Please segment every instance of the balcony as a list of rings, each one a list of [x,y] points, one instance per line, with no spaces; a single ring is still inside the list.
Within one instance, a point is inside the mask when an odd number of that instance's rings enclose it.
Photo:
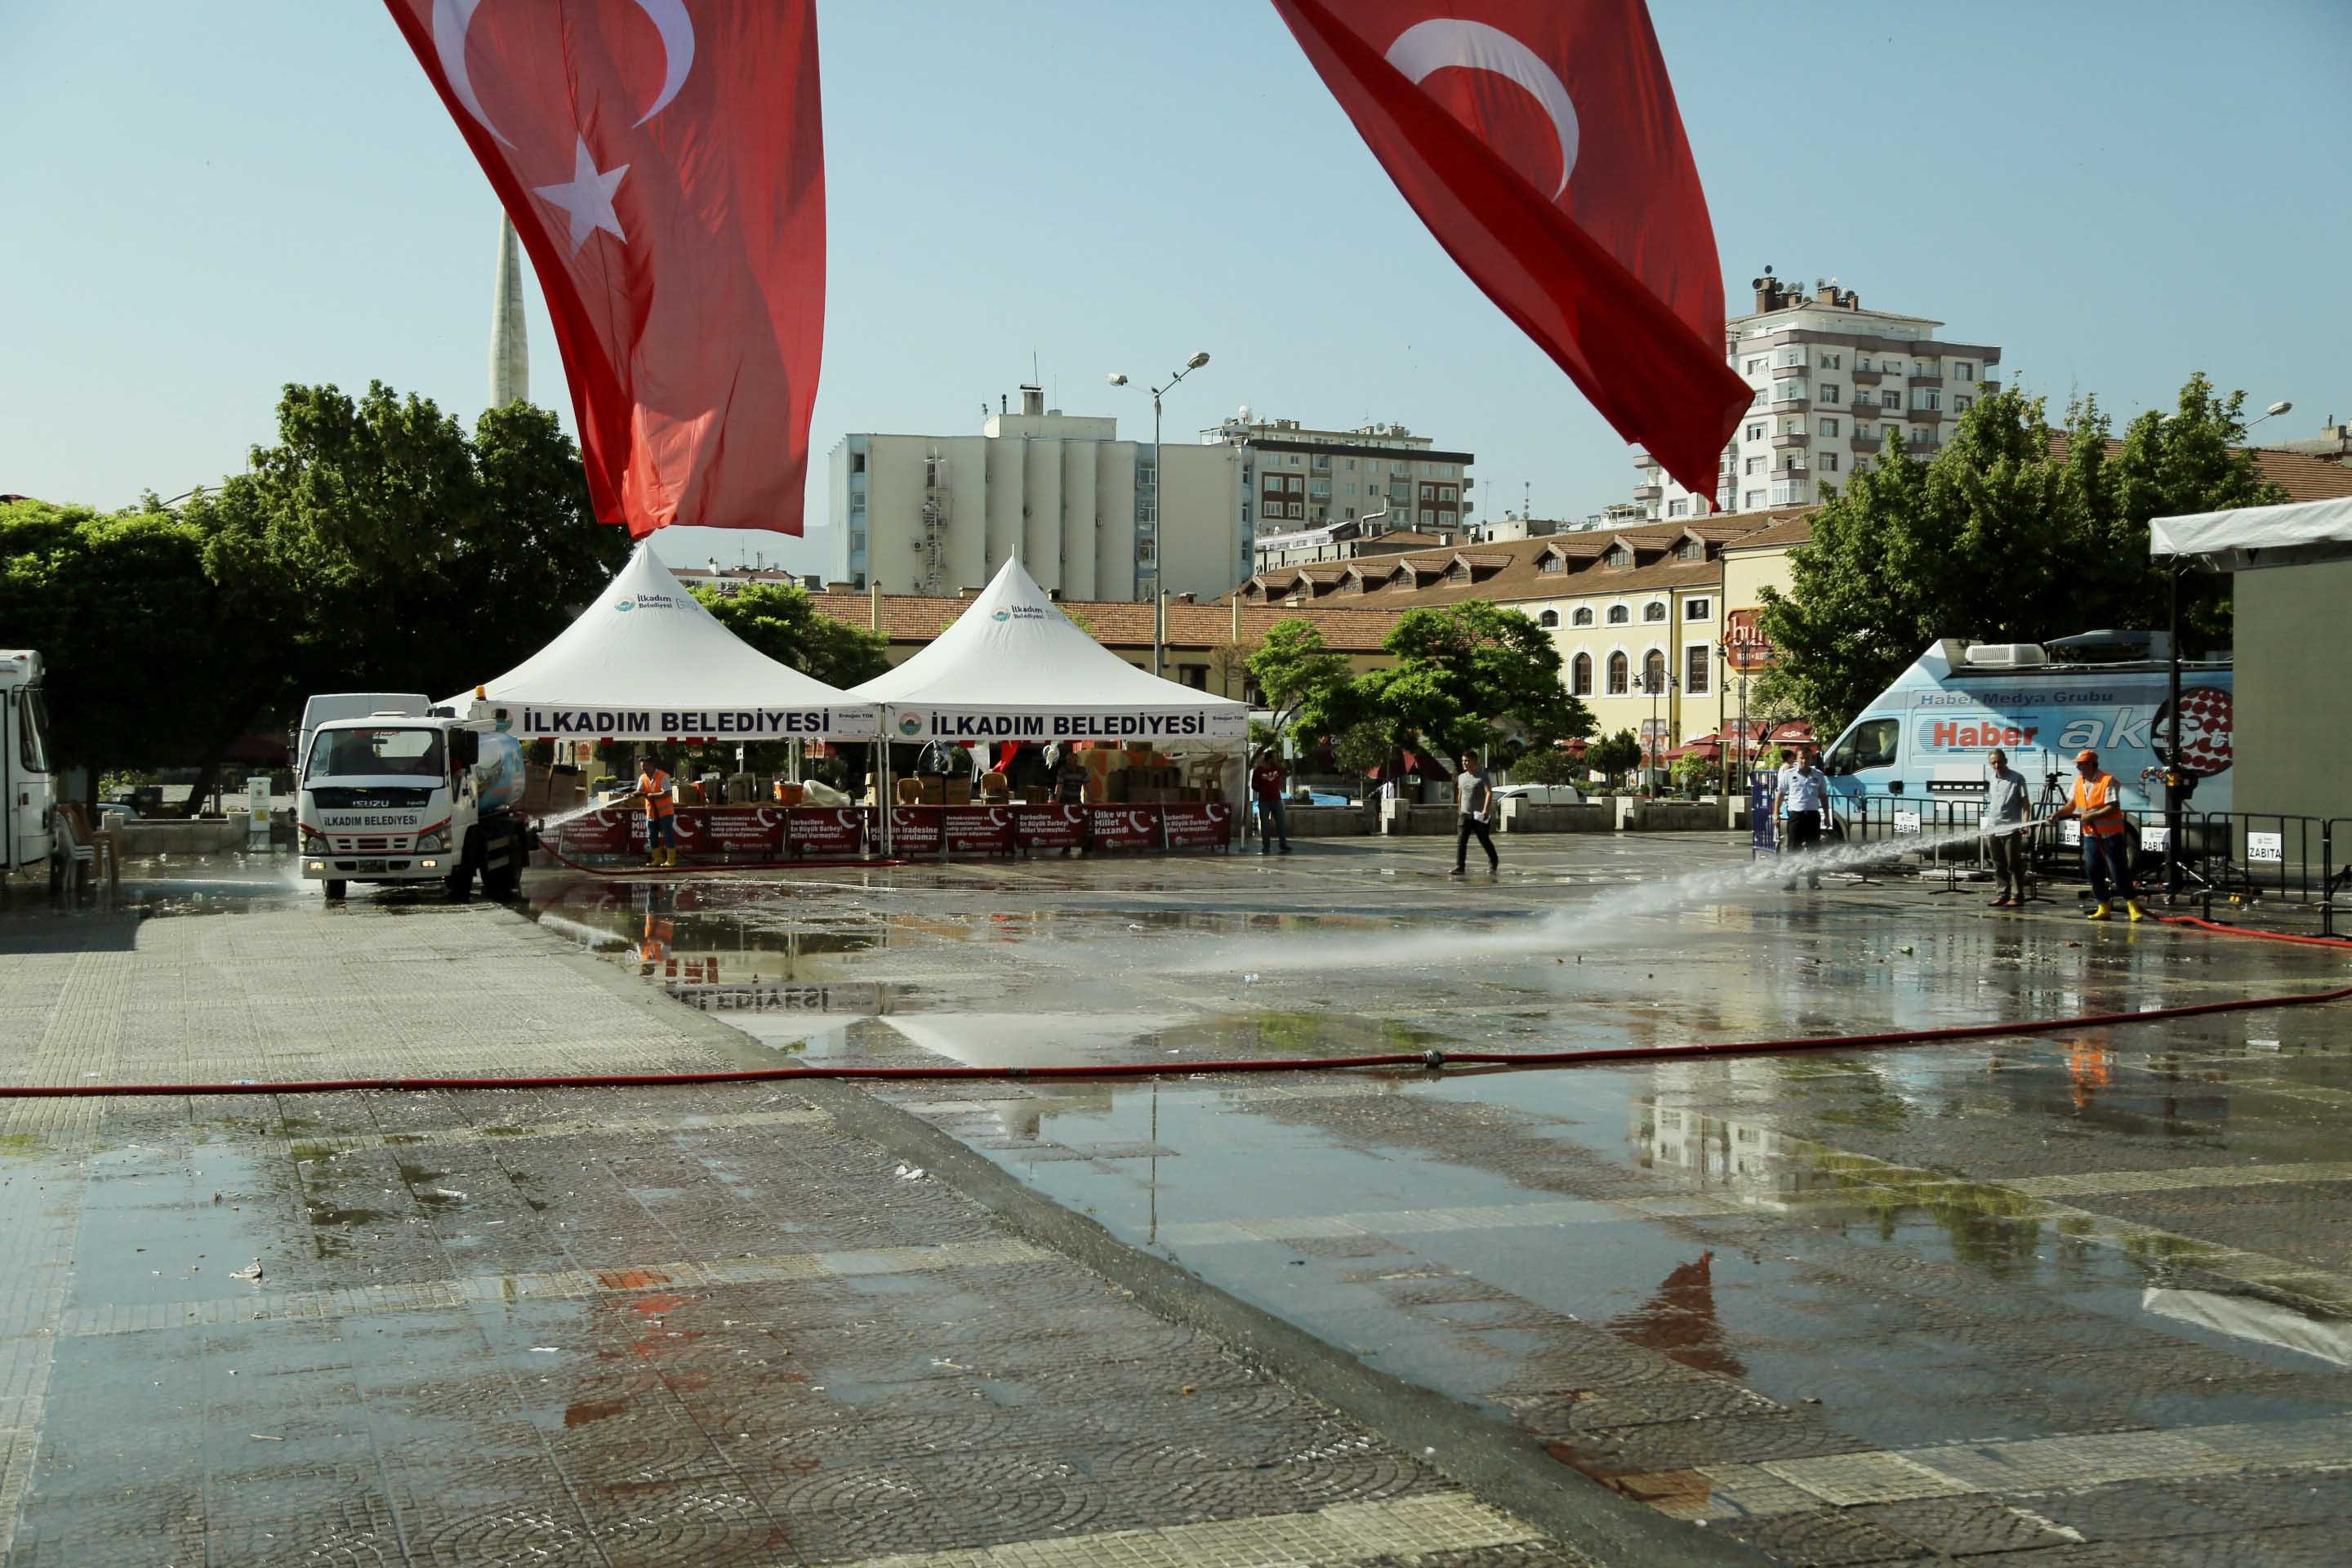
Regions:
[[[1801,462],[1788,462],[1772,470],[1772,478],[1777,480],[1796,480],[1801,482],[1807,477],[1809,470],[1808,465]]]
[[[1942,444],[1939,440],[1910,440],[1906,442],[1906,452],[1916,458],[1931,457],[1939,450]]]
[[[1910,377],[1910,384],[1915,386],[1940,387],[1945,382],[1940,371],[1922,370],[1916,370]]]
[[[1921,423],[1935,423],[1943,421],[1953,416],[1947,411],[1939,408],[1914,407],[1906,411],[1904,416],[1907,421]]]
[[[1979,384],[1985,395],[1990,395],[1999,392],[2000,388],[2000,383],[1994,379],[1987,379]]]
[[[1868,395],[1858,391],[1852,401],[1851,407],[1858,415],[1874,416],[1880,405]]]
[[[1775,400],[1767,405],[1767,411],[1774,416],[1783,415],[1802,414],[1811,408],[1811,397],[1801,395],[1794,397]]]
[[[1809,444],[1811,438],[1803,430],[1775,435],[1770,444],[1777,449],[1802,448]]]
[[[1850,373],[1852,380],[1858,385],[1877,384],[1882,379],[1882,373],[1874,369],[1858,367]]]
[[[1879,451],[1882,444],[1881,437],[1857,432],[1849,438],[1849,447],[1853,452],[1864,454],[1874,454]]]
[[[1656,484],[1647,484],[1635,487],[1632,492],[1633,500],[1643,502],[1654,501],[1663,498],[1663,486]]]

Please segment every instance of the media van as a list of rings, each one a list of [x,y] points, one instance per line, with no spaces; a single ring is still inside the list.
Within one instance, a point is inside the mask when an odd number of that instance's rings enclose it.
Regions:
[[[1890,795],[1911,800],[1983,800],[1988,752],[2000,748],[2048,810],[2048,793],[2068,789],[2077,752],[2092,749],[2116,781],[2126,810],[2161,810],[2167,804],[2158,751],[2169,746],[2168,664],[2146,656],[2149,639],[2094,634],[2042,646],[1937,641],[1849,725],[1822,758],[1834,812],[1850,822],[1864,795]],[[2183,662],[2182,674],[2184,804],[2195,811],[2231,809],[2232,670],[2227,662]],[[2118,662],[2068,662],[2052,655],[2075,651],[2141,653]]]

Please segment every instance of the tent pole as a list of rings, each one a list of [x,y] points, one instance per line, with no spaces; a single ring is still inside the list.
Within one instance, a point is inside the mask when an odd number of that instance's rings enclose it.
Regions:
[[[891,858],[893,847],[888,742],[887,738],[890,729],[891,710],[886,707],[880,710],[877,719],[876,790],[881,844],[885,858]]]

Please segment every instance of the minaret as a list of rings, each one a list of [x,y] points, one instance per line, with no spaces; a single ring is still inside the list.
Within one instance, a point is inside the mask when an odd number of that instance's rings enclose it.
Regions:
[[[490,406],[496,409],[529,397],[528,347],[523,306],[523,289],[518,235],[509,218],[501,214],[493,321],[490,343]]]

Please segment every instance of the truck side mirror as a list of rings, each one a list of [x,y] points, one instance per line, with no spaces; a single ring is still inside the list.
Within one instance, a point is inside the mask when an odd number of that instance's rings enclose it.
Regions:
[[[450,732],[450,752],[453,772],[475,766],[479,758],[479,737],[475,731],[460,730]]]

